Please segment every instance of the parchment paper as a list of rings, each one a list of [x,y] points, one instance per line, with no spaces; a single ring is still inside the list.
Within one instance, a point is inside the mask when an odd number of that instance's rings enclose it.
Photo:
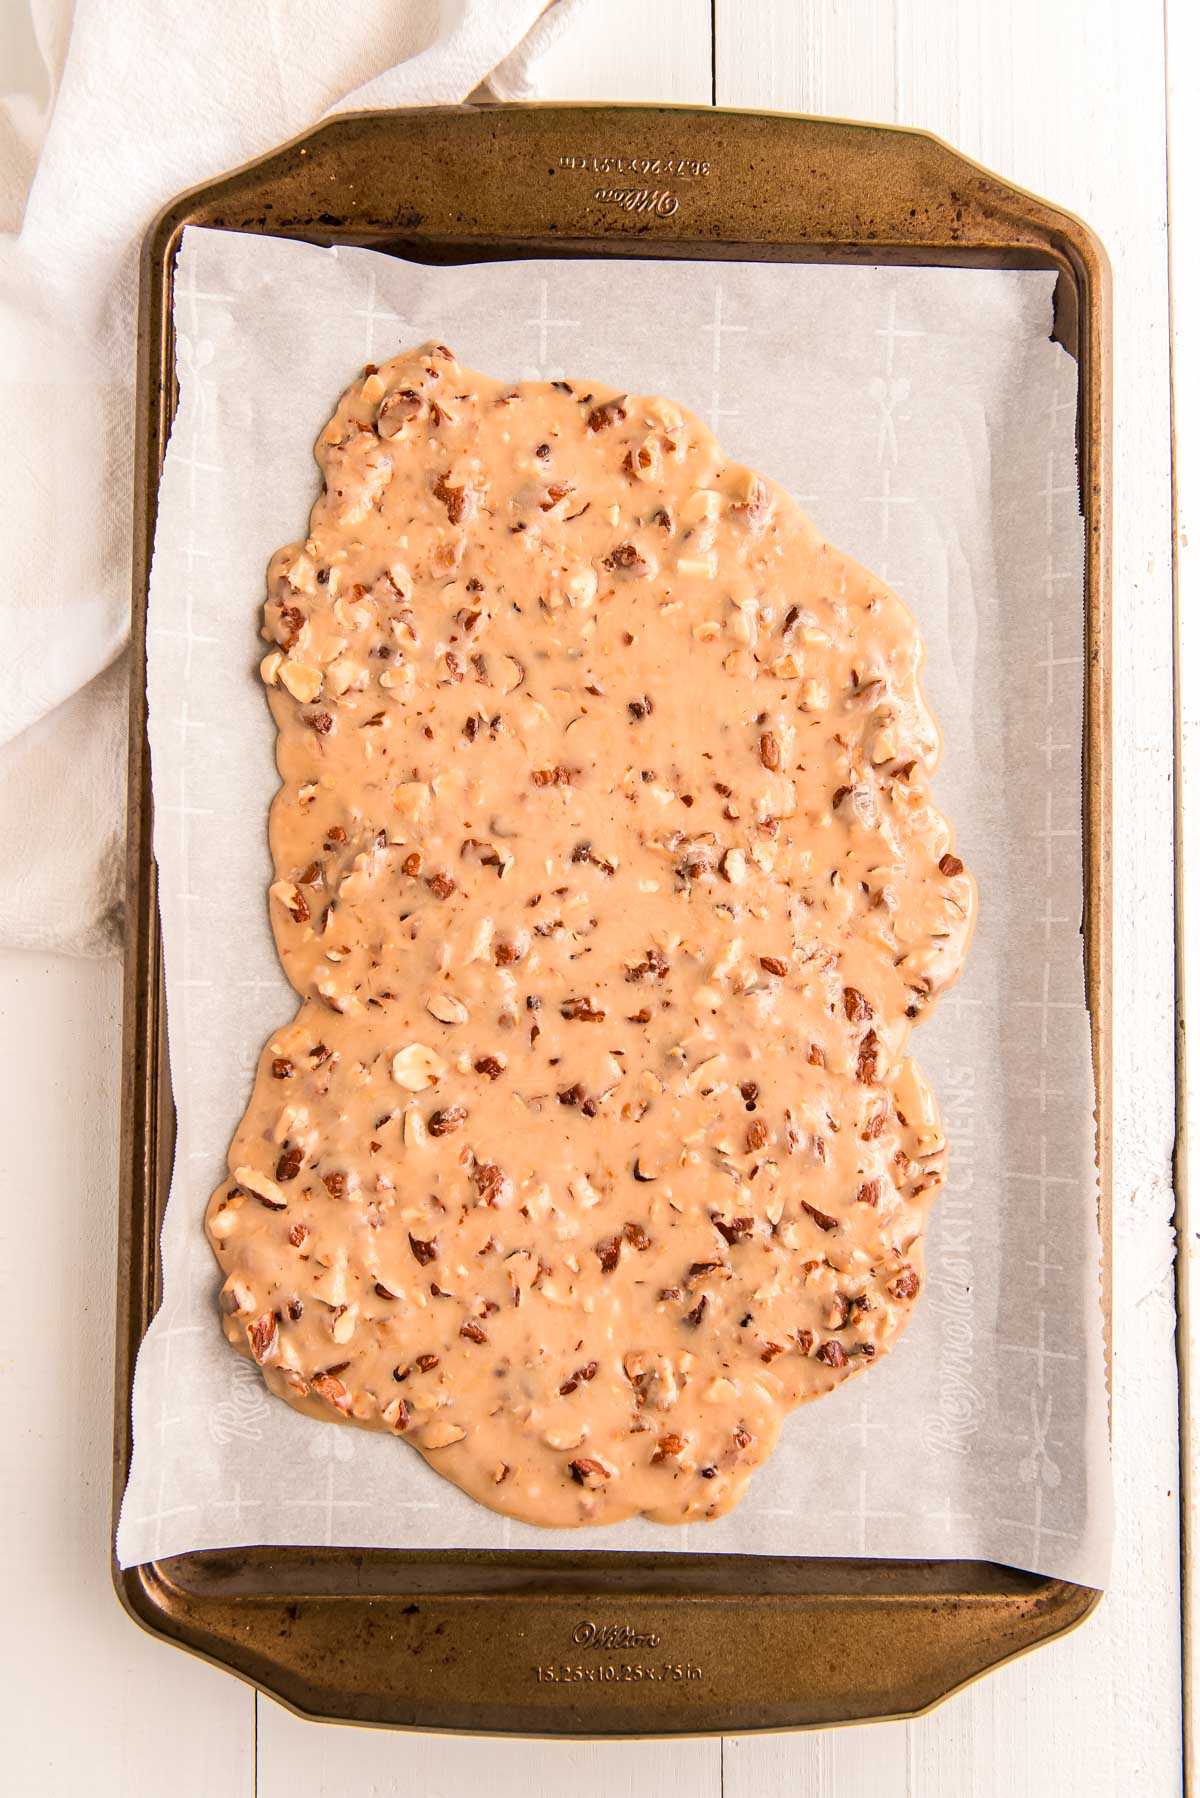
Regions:
[[[309,1421],[273,1398],[222,1338],[215,1308],[219,1280],[201,1225],[264,1038],[296,1009],[268,934],[266,812],[276,785],[272,726],[256,673],[265,562],[278,544],[303,537],[318,481],[310,444],[359,366],[431,337],[448,341],[465,362],[510,378],[580,376],[674,397],[707,418],[728,451],[789,487],[830,538],[894,585],[916,614],[928,649],[926,688],[946,741],[936,792],[980,885],[980,923],[963,981],[912,1043],[939,1096],[951,1147],[951,1179],[933,1214],[926,1289],[908,1334],[880,1367],[789,1419],[781,1446],[728,1518],[678,1529],[643,1522],[572,1534],[571,1548],[984,1558],[1102,1585],[1110,1532],[1090,1056],[1081,956],[1082,535],[1074,463],[1075,365],[1049,339],[1053,277],[1045,273],[858,269],[727,263],[556,261],[429,269],[374,254],[193,229],[183,239],[175,295],[180,402],[162,484],[149,613],[150,723],[178,1148],[162,1243],[165,1300],[140,1353],[134,1391],[134,1460],[117,1539],[122,1565],[195,1548],[283,1542],[397,1547],[566,1547],[564,1539],[480,1509],[394,1439]]]

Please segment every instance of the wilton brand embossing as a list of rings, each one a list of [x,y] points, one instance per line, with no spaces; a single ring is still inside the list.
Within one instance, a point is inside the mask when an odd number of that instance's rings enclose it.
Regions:
[[[600,1650],[622,1650],[637,1647],[658,1648],[662,1638],[657,1632],[642,1632],[627,1624],[612,1624],[598,1625],[586,1619],[580,1622],[573,1631],[571,1641],[577,1647]]]
[[[596,188],[593,196],[596,201],[615,205],[625,212],[649,213],[662,217],[669,217],[679,210],[679,197],[669,190],[652,190],[612,189]]]
[[[641,179],[648,177],[670,177],[675,183],[687,183],[702,179],[709,174],[712,166],[708,159],[682,156],[644,155],[614,155],[585,152],[578,154],[564,154],[559,157],[558,167],[566,171]],[[620,184],[595,187],[592,197],[596,203],[629,213],[652,217],[669,218],[679,211],[680,196],[673,186]]]
[[[679,178],[701,178],[709,174],[712,165],[707,159],[637,156],[629,157],[586,153],[581,155],[560,155],[558,166],[562,169],[602,174],[630,175],[642,177],[664,175]]]

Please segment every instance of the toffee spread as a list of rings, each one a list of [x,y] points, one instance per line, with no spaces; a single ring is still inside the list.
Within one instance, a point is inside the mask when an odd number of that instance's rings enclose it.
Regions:
[[[878,1361],[907,1323],[922,1282],[921,1232],[944,1170],[945,1144],[931,1090],[905,1051],[910,1029],[961,969],[976,896],[928,790],[939,739],[918,687],[919,634],[897,597],[828,543],[779,487],[724,458],[710,431],[675,405],[576,382],[504,384],[462,367],[439,345],[365,372],[343,396],[315,451],[325,480],[305,542],[282,549],[269,565],[263,673],[277,726],[281,786],[271,811],[273,932],[301,1009],[269,1039],[206,1226],[221,1267],[224,1332],[280,1396],[312,1415],[398,1434],[486,1506],[541,1525],[708,1519],[736,1503],[790,1411]]]

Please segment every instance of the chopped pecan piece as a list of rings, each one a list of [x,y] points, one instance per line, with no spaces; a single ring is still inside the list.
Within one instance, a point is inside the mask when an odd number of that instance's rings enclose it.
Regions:
[[[627,982],[637,983],[650,981],[661,982],[665,979],[669,971],[669,964],[665,956],[658,950],[652,948],[647,951],[643,960],[626,969],[625,978]]]
[[[429,1118],[428,1125],[429,1134],[437,1138],[459,1129],[466,1120],[468,1113],[462,1104],[453,1104],[435,1111]]]
[[[938,865],[942,874],[951,878],[963,873],[964,863],[955,855],[948,853],[941,857]]]
[[[278,1314],[274,1311],[263,1314],[247,1326],[247,1333],[254,1359],[261,1365],[275,1354],[278,1344]]]
[[[679,1435],[674,1433],[668,1433],[658,1438],[656,1446],[651,1458],[652,1463],[659,1463],[667,1459],[677,1459],[683,1452],[685,1446],[683,1438]]]
[[[442,474],[435,484],[433,490],[435,495],[445,506],[449,520],[453,524],[461,523],[474,510],[474,494],[471,488],[451,485]]]
[[[351,1394],[341,1380],[330,1371],[317,1375],[312,1382],[313,1390],[328,1403],[345,1415],[350,1412],[352,1401]]]
[[[650,573],[650,564],[633,543],[626,542],[616,546],[604,559],[604,565],[609,571],[627,573],[635,577],[642,577]]]
[[[422,408],[421,396],[412,389],[400,389],[387,394],[380,403],[376,423],[377,432],[381,438],[390,439],[397,435],[405,423],[409,422],[418,416]]]
[[[765,731],[759,737],[759,758],[764,768],[773,772],[779,771],[782,765],[782,750],[777,736],[772,731]]]
[[[606,1014],[602,1008],[597,1007],[589,997],[567,999],[560,1007],[560,1014],[565,1021],[577,1021],[601,1022],[605,1020]]]
[[[768,1341],[764,1345],[759,1358],[765,1363],[769,1363],[786,1352],[785,1346],[773,1341]]]
[[[594,1378],[598,1370],[598,1362],[592,1361],[576,1369],[560,1386],[558,1390],[560,1396],[567,1396],[576,1391],[580,1383],[589,1382]]]
[[[914,1268],[906,1266],[890,1283],[888,1289],[892,1296],[900,1300],[914,1299],[920,1287],[920,1279]]]
[[[410,1232],[408,1240],[411,1252],[419,1264],[423,1266],[428,1265],[438,1257],[440,1251],[438,1237],[425,1240],[418,1238]]]
[[[600,1242],[596,1246],[595,1251],[599,1259],[602,1272],[606,1274],[614,1271],[619,1263],[623,1240],[622,1236],[614,1236]]]
[[[623,1231],[624,1236],[634,1249],[640,1252],[648,1250],[651,1246],[651,1239],[641,1224],[634,1222],[626,1222]]]
[[[841,1344],[834,1340],[830,1340],[823,1343],[817,1351],[817,1358],[833,1368],[838,1369],[844,1368],[848,1363],[848,1358]]]
[[[478,1344],[486,1343],[488,1339],[486,1333],[481,1325],[473,1320],[468,1320],[461,1325],[459,1332],[460,1336]]]
[[[303,1155],[300,1149],[287,1146],[279,1156],[275,1172],[276,1182],[283,1183],[294,1179],[299,1172],[303,1161]]]
[[[572,1477],[577,1483],[590,1489],[596,1489],[614,1476],[616,1470],[600,1459],[593,1457],[580,1457],[572,1460],[569,1464]]]
[[[769,1139],[769,1131],[765,1122],[757,1118],[748,1128],[746,1135],[746,1151],[753,1153],[765,1147]]]
[[[857,1194],[857,1202],[874,1207],[878,1206],[881,1194],[881,1181],[877,1178],[873,1178],[860,1184]]]
[[[872,1029],[867,1032],[860,1046],[856,1066],[856,1077],[859,1082],[869,1084],[877,1080],[880,1057],[880,1047],[876,1032]]]
[[[510,1181],[500,1166],[494,1163],[477,1163],[472,1170],[471,1178],[479,1193],[484,1204],[494,1207],[510,1190]]]
[[[624,421],[627,416],[622,396],[595,406],[587,415],[587,427],[590,432],[597,432],[609,428]]]
[[[801,1207],[813,1220],[821,1230],[828,1233],[835,1231],[839,1228],[837,1219],[821,1211],[806,1201],[801,1201]]]
[[[783,958],[772,956],[759,956],[760,965],[768,972],[778,977],[785,977],[789,971],[789,963]]]
[[[844,987],[843,992],[843,1004],[846,1017],[851,1023],[866,1022],[873,1017],[873,1007],[859,990],[852,987]]]
[[[570,858],[573,864],[590,863],[611,877],[616,871],[616,863],[596,852],[591,843],[583,840],[575,845]]]
[[[713,1214],[712,1221],[715,1227],[730,1246],[735,1245],[753,1233],[754,1219],[749,1216],[739,1216],[726,1220]]]
[[[294,1064],[288,1059],[284,1057],[275,1057],[272,1062],[272,1074],[275,1079],[284,1079],[293,1077],[295,1072]]]

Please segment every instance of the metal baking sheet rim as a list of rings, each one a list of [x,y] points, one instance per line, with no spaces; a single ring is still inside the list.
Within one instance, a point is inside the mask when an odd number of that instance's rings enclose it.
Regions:
[[[175,397],[170,285],[180,236],[187,224],[388,248],[421,258],[600,253],[1056,268],[1056,335],[1077,359],[1079,474],[1086,529],[1084,783],[1085,962],[1094,1057],[1106,1352],[1111,1356],[1111,292],[1107,257],[1088,227],[920,132],[790,115],[679,107],[534,105],[350,114],[170,203],[143,244],[136,444],[129,820],[114,1454],[114,1526],[131,1453],[130,1395],[137,1348],[158,1303],[158,1236],[170,1175],[173,1130],[146,734],[145,621],[157,488]],[[434,1553],[258,1548],[168,1558],[112,1573],[120,1601],[143,1627],[243,1677],[302,1715],[403,1728],[481,1733],[637,1737],[819,1727],[920,1715],[986,1672],[1083,1622],[1101,1598],[1093,1589],[986,1563],[575,1554]]]

